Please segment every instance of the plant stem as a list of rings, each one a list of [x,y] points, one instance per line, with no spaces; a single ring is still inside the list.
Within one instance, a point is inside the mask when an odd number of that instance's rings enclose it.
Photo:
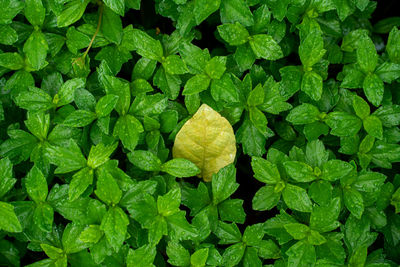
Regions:
[[[83,55],[75,60],[73,64],[78,63],[76,62],[81,61],[83,64],[84,66],[85,59],[100,29],[104,7],[102,3],[100,1],[99,4],[99,17],[97,27],[95,32],[91,39],[91,40]]]

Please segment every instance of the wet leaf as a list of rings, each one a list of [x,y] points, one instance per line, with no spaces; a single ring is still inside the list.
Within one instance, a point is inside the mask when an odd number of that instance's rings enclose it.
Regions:
[[[193,117],[186,122],[176,136],[173,151],[173,158],[184,158],[189,160],[197,165],[201,172],[198,176],[204,179],[204,181],[211,181],[212,174],[217,173],[220,169],[234,161],[236,153],[236,142],[234,133],[232,127],[228,121],[217,112],[207,105],[203,104],[194,115]]]

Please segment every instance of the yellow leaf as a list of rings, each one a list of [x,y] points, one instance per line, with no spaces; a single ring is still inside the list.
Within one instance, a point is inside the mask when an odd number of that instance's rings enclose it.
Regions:
[[[228,121],[217,112],[207,105],[203,104],[194,115],[193,117],[186,122],[176,136],[173,151],[173,158],[184,158],[189,160],[197,165],[201,172],[198,176],[204,179],[204,181],[211,181],[212,174],[216,173],[222,168],[234,161],[236,153],[236,142],[234,133],[232,127]]]

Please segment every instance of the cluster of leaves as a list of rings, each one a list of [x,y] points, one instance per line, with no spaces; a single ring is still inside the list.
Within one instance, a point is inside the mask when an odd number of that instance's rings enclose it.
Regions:
[[[0,266],[61,266],[238,266],[399,266],[400,260],[400,175],[395,173],[400,167],[400,17],[387,18],[373,25],[370,20],[379,5],[375,0],[121,0],[0,0]],[[202,104],[206,104],[226,118],[233,127],[238,149],[235,162],[226,166],[203,181],[191,177],[201,174],[203,168],[186,159],[171,157],[175,136]],[[155,16],[174,30],[166,33],[150,25]],[[249,196],[248,185],[257,185],[257,193]],[[251,171],[245,168],[251,159]]]

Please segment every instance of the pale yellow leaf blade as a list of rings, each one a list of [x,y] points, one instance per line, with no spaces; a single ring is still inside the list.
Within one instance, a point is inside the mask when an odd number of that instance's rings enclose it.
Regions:
[[[236,153],[236,142],[234,132],[229,122],[217,112],[204,103],[193,116],[193,117],[186,122],[176,136],[173,151],[173,158],[185,158],[197,165],[201,172],[198,176],[204,179],[204,181],[211,181],[212,174],[216,173],[222,168],[234,161]]]

